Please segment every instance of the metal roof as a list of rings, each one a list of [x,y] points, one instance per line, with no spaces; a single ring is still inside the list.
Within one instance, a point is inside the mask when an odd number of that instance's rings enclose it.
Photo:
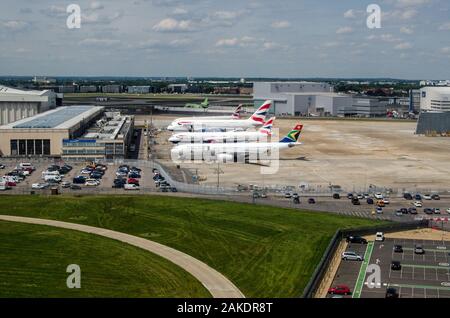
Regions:
[[[40,116],[13,126],[13,128],[54,128],[70,120],[96,108],[95,106],[75,106],[73,107],[64,107],[56,110],[52,112],[48,113],[44,116]]]

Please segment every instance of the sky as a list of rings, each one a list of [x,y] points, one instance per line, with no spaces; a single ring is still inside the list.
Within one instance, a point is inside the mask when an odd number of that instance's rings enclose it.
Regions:
[[[145,76],[236,77],[290,77],[294,78],[323,77],[333,78],[380,77],[411,79],[450,79],[450,1],[446,0],[251,0],[79,0],[62,1],[50,0],[2,0],[0,15],[0,75],[49,76]],[[70,14],[65,11],[70,4],[78,4],[81,10],[81,28],[69,29],[66,22]],[[368,28],[368,4],[377,4],[381,10],[381,28]]]

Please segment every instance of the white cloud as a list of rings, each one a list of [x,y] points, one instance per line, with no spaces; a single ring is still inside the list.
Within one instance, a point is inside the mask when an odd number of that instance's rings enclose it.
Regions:
[[[401,7],[405,7],[420,6],[432,2],[429,0],[396,0],[396,2],[397,6]]]
[[[16,20],[7,20],[9,21],[5,21],[0,24],[2,27],[3,28],[10,32],[18,32],[26,30],[29,26],[29,23],[24,21]]]
[[[160,21],[160,22],[153,26],[153,30],[160,32],[187,32],[192,31],[194,30],[193,21],[191,20],[179,20],[172,18],[167,18]]]
[[[398,44],[393,48],[396,50],[407,50],[412,48],[412,44],[408,42],[403,42]]]
[[[442,53],[446,54],[450,54],[450,47],[443,47],[441,50]]]
[[[341,27],[336,30],[336,34],[346,34],[351,33],[353,32],[353,28],[349,27]]]
[[[287,28],[291,26],[291,23],[289,21],[285,21],[285,20],[283,21],[276,21],[271,24],[271,27],[276,29],[280,29]]]
[[[100,10],[104,9],[103,3],[102,5],[100,2],[95,1],[90,4],[90,9],[93,10]]]
[[[176,7],[172,13],[174,15],[184,15],[188,14],[188,10],[180,7],[177,7],[177,9]]]
[[[239,39],[237,38],[226,38],[224,39],[219,39],[216,43],[216,47],[230,47],[237,46],[239,43]]]
[[[400,30],[401,33],[410,35],[414,33],[414,30],[412,28],[406,27],[401,27]]]

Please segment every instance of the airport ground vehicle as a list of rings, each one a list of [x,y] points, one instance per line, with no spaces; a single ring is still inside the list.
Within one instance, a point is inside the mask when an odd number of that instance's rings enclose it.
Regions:
[[[366,244],[368,243],[367,240],[362,237],[358,236],[348,236],[346,239],[347,242],[350,243],[362,244]]]
[[[391,270],[396,271],[401,270],[402,266],[401,268],[401,263],[398,261],[392,261],[391,264]]]
[[[339,285],[334,287],[333,287],[328,290],[329,295],[330,294],[343,295],[350,295],[351,293],[351,291],[349,287],[345,285]]]
[[[379,199],[381,200],[378,200],[376,204],[377,204],[378,207],[385,207],[385,203],[383,199]]]
[[[421,255],[425,254],[425,251],[421,245],[415,245],[414,252],[415,254],[420,255]]]
[[[403,253],[403,250],[402,245],[394,245],[393,251],[395,252],[393,253]]]
[[[359,261],[363,261],[363,257],[354,252],[350,251],[347,251],[342,253],[342,259],[344,260]]]
[[[384,233],[382,232],[377,232],[376,234],[375,241],[382,242],[385,240]]]
[[[139,190],[139,186],[135,184],[125,184],[124,187],[125,190]]]

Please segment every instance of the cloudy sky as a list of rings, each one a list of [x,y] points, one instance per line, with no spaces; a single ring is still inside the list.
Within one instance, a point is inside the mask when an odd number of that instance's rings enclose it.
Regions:
[[[0,15],[0,75],[57,75],[166,76],[295,77],[390,77],[410,79],[450,79],[450,1],[446,0],[240,0],[79,0],[62,1],[50,0],[2,0]],[[367,28],[367,5],[377,3],[382,9],[381,29]],[[72,2],[81,7],[81,29],[68,29],[66,23],[69,14],[65,11]]]

